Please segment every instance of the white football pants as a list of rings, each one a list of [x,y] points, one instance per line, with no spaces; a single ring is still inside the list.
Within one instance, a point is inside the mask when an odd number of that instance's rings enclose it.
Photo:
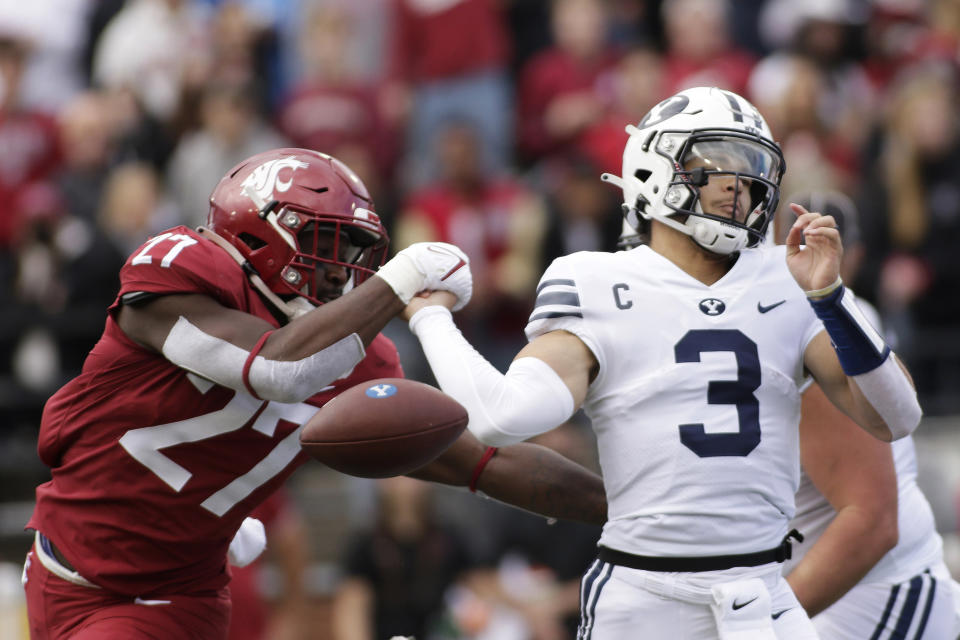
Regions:
[[[909,638],[919,640],[953,640],[960,635],[960,585],[953,581],[945,565],[941,563],[899,584],[883,582],[858,584],[833,605],[816,616],[813,622],[823,640],[887,640],[893,638]]]
[[[781,565],[776,563],[753,567],[701,572],[660,572],[639,570],[603,562],[597,559],[581,579],[581,617],[578,640],[623,640],[637,638],[648,640],[818,640],[817,632],[781,574]]]

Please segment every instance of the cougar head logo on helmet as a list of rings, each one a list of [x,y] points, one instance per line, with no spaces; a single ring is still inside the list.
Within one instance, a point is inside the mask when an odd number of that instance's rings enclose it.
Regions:
[[[657,105],[636,125],[626,126],[629,137],[624,149],[622,177],[604,173],[603,179],[620,187],[624,195],[624,213],[627,224],[638,231],[644,226],[642,220],[655,219],[690,236],[699,246],[719,254],[729,254],[761,243],[779,201],[779,188],[785,166],[783,156],[762,116],[752,104],[736,94],[714,87],[699,87],[682,91]]]
[[[310,150],[289,148],[269,151],[247,158],[224,176],[211,195],[207,226],[234,246],[272,292],[288,299],[300,295],[316,305],[339,297],[346,286],[358,286],[382,264],[387,252],[388,238],[365,187],[357,175],[345,165],[331,156]]]

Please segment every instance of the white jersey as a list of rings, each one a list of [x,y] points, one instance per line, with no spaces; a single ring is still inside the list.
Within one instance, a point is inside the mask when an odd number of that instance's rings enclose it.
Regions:
[[[645,245],[629,251],[615,253],[581,252],[557,259],[546,271],[539,284],[537,302],[526,330],[529,339],[554,330],[566,330],[578,336],[596,356],[600,371],[590,386],[583,407],[596,433],[609,514],[599,544],[633,554],[652,556],[705,556],[750,553],[776,547],[787,533],[799,480],[798,426],[804,349],[823,327],[786,267],[784,247],[765,247],[743,251],[729,272],[715,284],[706,286]]]

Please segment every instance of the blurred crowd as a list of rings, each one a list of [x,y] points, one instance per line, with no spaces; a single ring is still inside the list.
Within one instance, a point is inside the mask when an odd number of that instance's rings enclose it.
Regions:
[[[0,334],[0,403],[21,423],[33,421],[42,399],[76,371],[102,327],[104,309],[115,294],[117,267],[143,237],[177,223],[203,224],[211,188],[237,161],[266,148],[289,145],[319,149],[345,160],[365,180],[398,248],[425,238],[450,241],[466,249],[477,277],[475,299],[459,319],[465,332],[497,364],[516,351],[537,277],[553,257],[576,250],[614,250],[620,226],[617,196],[597,179],[602,171],[619,172],[625,123],[636,122],[655,103],[687,85],[717,85],[744,94],[764,112],[788,160],[782,201],[799,192],[830,190],[848,197],[858,211],[863,264],[853,288],[878,306],[899,337],[898,350],[912,366],[928,413],[957,412],[960,398],[950,392],[960,381],[960,263],[953,253],[960,226],[958,95],[960,3],[955,0],[441,0],[49,0],[31,3],[1,0],[0,19],[0,285],[6,304]]]
[[[743,94],[765,114],[787,160],[782,202],[797,194],[828,193],[850,211],[847,250],[860,256],[853,289],[876,305],[898,337],[897,351],[911,366],[927,414],[960,413],[960,191],[960,0],[228,0],[0,0],[0,297],[0,409],[6,417],[0,429],[36,429],[42,404],[51,392],[76,373],[103,327],[104,312],[116,293],[119,265],[148,235],[177,224],[204,224],[209,193],[222,175],[243,158],[274,146],[308,147],[332,154],[356,169],[371,191],[397,249],[422,239],[455,242],[472,257],[476,281],[474,299],[457,320],[472,342],[498,366],[518,350],[538,276],[554,257],[578,250],[615,250],[621,227],[618,193],[598,180],[601,171],[619,172],[626,123],[636,122],[656,103],[686,86],[717,85]],[[338,604],[339,621],[348,631],[374,596],[418,579],[390,574],[390,554],[408,554],[423,571],[422,591],[406,591],[408,613],[438,592],[437,576],[461,575],[469,565],[447,533],[391,517],[390,504],[421,501],[418,492],[400,484],[383,487],[385,512],[376,529],[347,553],[352,589]],[[480,613],[468,594],[490,588],[476,579],[471,590],[445,595],[462,628]],[[528,624],[563,625],[576,600],[542,620],[535,603],[521,603]],[[551,550],[536,522],[519,563],[546,565],[530,553]],[[555,590],[580,573],[554,568]],[[410,362],[409,375],[427,375],[420,365]],[[553,549],[556,563],[573,557]]]

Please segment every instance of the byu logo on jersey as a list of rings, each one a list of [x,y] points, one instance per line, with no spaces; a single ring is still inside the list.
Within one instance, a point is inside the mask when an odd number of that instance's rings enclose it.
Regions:
[[[258,209],[261,209],[272,200],[276,192],[286,192],[293,184],[292,172],[300,168],[306,168],[308,164],[298,160],[292,156],[282,158],[278,158],[264,163],[253,170],[244,180],[241,185],[242,192],[253,200]],[[292,169],[287,180],[280,179],[280,171],[286,168]]]
[[[397,391],[397,387],[390,384],[378,384],[370,387],[366,390],[365,395],[372,398],[385,398],[394,395]]]
[[[700,301],[699,306],[700,310],[705,314],[709,316],[716,316],[722,314],[725,310],[725,303],[719,299],[713,298],[708,298]]]

